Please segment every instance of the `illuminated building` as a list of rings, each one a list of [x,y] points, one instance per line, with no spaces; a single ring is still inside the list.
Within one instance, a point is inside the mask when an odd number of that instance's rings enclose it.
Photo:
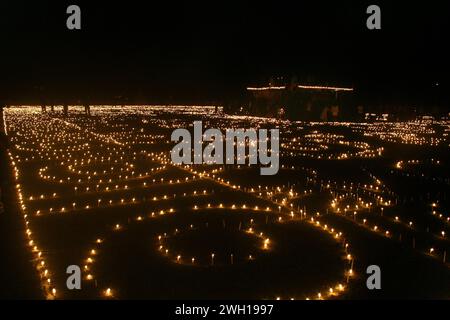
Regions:
[[[293,120],[316,121],[332,121],[353,118],[357,115],[357,110],[354,100],[354,89],[350,87],[343,87],[323,85],[298,84],[295,80],[288,85],[273,85],[272,83],[266,86],[251,86],[246,88],[248,100],[248,112],[252,115],[283,118]]]

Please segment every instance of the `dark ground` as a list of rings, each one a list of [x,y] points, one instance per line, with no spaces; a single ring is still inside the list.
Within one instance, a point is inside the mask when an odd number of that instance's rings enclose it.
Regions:
[[[1,202],[3,202],[6,211],[0,214],[0,279],[1,290],[0,291],[0,299],[39,299],[43,298],[39,283],[37,271],[34,270],[31,261],[32,257],[29,250],[25,246],[26,241],[23,222],[20,210],[17,205],[18,202],[14,187],[14,181],[8,164],[9,160],[7,154],[4,136],[0,140],[0,178]],[[3,119],[1,116],[0,121],[0,131],[3,131]]]

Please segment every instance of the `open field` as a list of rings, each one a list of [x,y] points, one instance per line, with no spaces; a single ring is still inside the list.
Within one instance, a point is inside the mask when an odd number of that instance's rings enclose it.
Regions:
[[[217,112],[213,107],[92,107],[91,117],[74,107],[66,117],[59,111],[42,113],[39,107],[12,107],[5,110],[10,168],[16,182],[9,187],[17,193],[19,214],[23,215],[23,233],[26,238],[26,249],[33,257],[34,276],[41,283],[42,298],[53,299],[340,299],[376,298],[450,298],[450,153],[450,123],[301,123],[251,117],[227,116]],[[275,176],[260,176],[259,165],[174,165],[170,159],[170,151],[175,143],[169,139],[174,128],[191,128],[194,120],[202,120],[204,128],[280,128],[280,169]],[[369,291],[366,286],[366,267],[372,264],[379,265],[382,272],[382,290]],[[66,286],[68,265],[79,265],[82,272],[82,290],[69,290]]]

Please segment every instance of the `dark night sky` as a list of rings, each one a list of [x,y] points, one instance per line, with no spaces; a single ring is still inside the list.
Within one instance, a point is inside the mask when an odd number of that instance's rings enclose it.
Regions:
[[[439,1],[418,2],[404,1],[256,1],[252,2],[236,1],[166,1],[158,3],[154,1],[69,1],[6,1],[0,3],[1,74],[0,85],[0,100],[21,101],[37,99],[41,96],[54,100],[87,98],[102,101],[118,95],[125,95],[135,99],[144,99],[149,103],[166,102],[183,103],[223,101],[240,95],[247,84],[264,84],[271,76],[296,74],[301,82],[323,84],[352,85],[367,99],[384,103],[405,103],[444,104],[449,102],[448,48],[450,11]],[[79,4],[82,11],[82,31],[70,31],[66,29],[66,7],[70,4]],[[369,4],[378,4],[382,11],[382,30],[371,31],[366,28],[366,9]]]

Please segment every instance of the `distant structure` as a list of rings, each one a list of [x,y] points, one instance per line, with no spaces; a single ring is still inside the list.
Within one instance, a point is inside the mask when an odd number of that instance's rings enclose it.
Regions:
[[[272,85],[257,87],[247,87],[248,113],[254,115],[281,118],[293,120],[316,121],[335,121],[340,120],[355,119],[359,116],[354,97],[354,89],[349,87],[326,86],[299,84],[294,82],[289,85]]]
[[[91,114],[91,106],[88,104],[85,104],[83,105],[86,116],[90,116]],[[69,110],[69,106],[68,104],[64,104],[65,105],[62,105],[63,116],[68,116]],[[45,105],[41,105],[41,109],[42,113],[46,113],[47,111],[47,106]],[[52,113],[55,112],[55,107],[61,107],[61,106],[50,105],[50,110]]]

